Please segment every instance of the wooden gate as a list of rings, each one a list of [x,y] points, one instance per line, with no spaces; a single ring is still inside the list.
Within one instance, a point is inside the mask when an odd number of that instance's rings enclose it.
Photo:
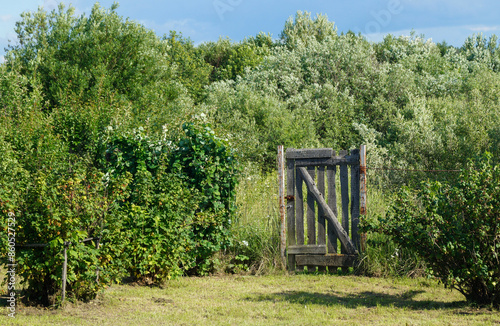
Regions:
[[[302,269],[306,265],[309,269],[317,267],[346,267],[353,266],[357,260],[360,249],[360,237],[358,231],[360,212],[360,150],[340,151],[338,155],[331,149],[296,149],[290,148],[286,150],[287,174],[287,250],[289,270]],[[340,216],[337,207],[337,198],[339,194]]]

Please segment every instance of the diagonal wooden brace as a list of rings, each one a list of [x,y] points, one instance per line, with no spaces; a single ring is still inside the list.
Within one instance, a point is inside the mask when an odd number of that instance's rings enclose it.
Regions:
[[[347,233],[341,225],[333,212],[326,202],[322,195],[316,186],[313,180],[307,171],[304,167],[297,167],[300,171],[309,191],[315,198],[323,210],[328,220],[333,226],[337,233],[338,237],[342,244],[346,249],[348,254],[359,254],[354,244],[349,237]]]

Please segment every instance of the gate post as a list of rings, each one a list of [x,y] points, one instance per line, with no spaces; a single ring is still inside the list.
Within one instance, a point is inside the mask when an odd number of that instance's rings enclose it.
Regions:
[[[284,186],[285,188],[284,165],[284,158],[283,145],[278,145],[278,174],[279,192],[278,196],[280,217],[281,224],[280,243],[280,250],[283,267],[286,267],[286,259],[285,255],[286,247],[286,238],[285,217]]]
[[[287,224],[287,241],[289,246],[296,244],[296,240],[295,233],[296,233],[295,208],[295,163],[294,159],[287,158],[286,162],[287,164],[287,194],[286,198]],[[295,271],[296,265],[295,258],[295,254],[288,253],[288,265],[289,271]]]
[[[367,189],[366,166],[366,145],[361,145],[360,150],[360,214],[363,220],[365,219],[367,214]],[[366,233],[360,233],[360,243],[361,251],[365,252],[366,248]]]

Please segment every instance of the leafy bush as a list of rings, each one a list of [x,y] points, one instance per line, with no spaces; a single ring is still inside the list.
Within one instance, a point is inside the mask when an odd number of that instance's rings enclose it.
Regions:
[[[165,40],[169,46],[167,52],[169,56],[168,60],[176,66],[177,74],[183,85],[186,87],[196,100],[201,100],[204,96],[205,93],[204,88],[209,82],[210,73],[212,72],[213,68],[210,64],[206,63],[203,57],[203,52],[194,46],[191,40],[183,37],[182,34],[171,31],[169,35]]]
[[[128,274],[132,279],[144,284],[159,283],[171,278],[183,275],[189,269],[194,267],[196,262],[195,249],[197,245],[193,238],[193,228],[197,225],[202,224],[203,213],[196,213],[197,207],[196,193],[191,191],[182,180],[165,171],[165,166],[162,166],[154,179],[146,170],[141,170],[135,175],[134,182],[147,185],[147,189],[141,189],[140,194],[145,197],[138,203],[138,197],[122,207],[123,230],[127,244],[124,250],[123,259]]]
[[[426,261],[430,273],[440,279],[446,287],[455,288],[463,294],[468,301],[483,304],[500,305],[500,262],[499,258],[500,244],[500,166],[491,164],[491,154],[485,154],[474,163],[470,163],[462,172],[456,185],[452,186],[435,182],[424,183],[422,189],[416,192],[406,188],[400,193],[387,217],[381,220],[378,230],[391,236],[394,242],[402,247],[415,250]]]
[[[15,31],[19,40],[19,44],[11,45],[6,57],[6,64],[15,69],[20,69],[23,75],[38,80],[42,87],[44,98],[48,101],[46,109],[50,110],[67,102],[67,98],[79,100],[79,105],[99,97],[103,94],[113,94],[135,103],[139,110],[151,106],[161,106],[177,96],[179,89],[178,84],[174,79],[176,72],[172,59],[168,55],[169,45],[167,41],[160,38],[154,32],[135,22],[119,16],[116,12],[118,5],[114,3],[109,10],[105,10],[96,2],[89,15],[76,16],[74,7],[65,8],[61,3],[57,9],[49,13],[41,8],[36,12],[23,12],[21,21],[17,22]]]
[[[48,14],[42,10],[24,14],[16,29],[21,44],[11,46],[4,65],[0,66],[0,134],[0,209],[2,222],[13,212],[17,219],[16,239],[19,246],[35,243],[50,244],[42,248],[24,249],[17,254],[18,274],[27,286],[26,299],[46,305],[56,303],[61,288],[63,249],[68,243],[67,297],[86,300],[93,298],[104,287],[128,275],[145,282],[156,282],[188,272],[206,273],[210,267],[211,256],[230,242],[229,225],[234,211],[235,159],[227,145],[206,128],[186,127],[187,134],[175,148],[180,122],[188,120],[194,106],[188,90],[196,96],[201,96],[203,87],[208,80],[209,66],[187,40],[159,39],[153,32],[116,14],[114,4],[108,12],[96,4],[89,16],[74,17],[74,7],[67,10],[62,6]],[[175,78],[178,73],[182,77],[180,82]],[[184,57],[181,50],[192,55]],[[8,245],[2,240],[2,249]]]
[[[25,248],[16,253],[17,273],[21,278],[21,282],[27,284],[26,300],[47,304],[54,304],[61,288],[61,275],[63,258],[62,251],[65,242],[69,242],[68,253],[67,292],[79,299],[87,300],[94,297],[101,288],[115,279],[120,270],[114,266],[113,253],[117,249],[109,245],[122,243],[112,234],[104,237],[105,249],[98,250],[96,238],[103,238],[105,227],[116,227],[114,216],[115,208],[114,203],[115,191],[103,181],[104,173],[91,169],[87,170],[75,164],[72,170],[62,174],[60,169],[47,169],[31,174],[29,179],[24,180],[25,190],[18,200],[15,207],[5,202],[0,203],[4,212],[11,211],[16,215],[16,244],[22,249],[22,245],[35,243],[42,244],[49,243],[45,248]],[[87,238],[94,238],[93,241],[82,242]],[[19,188],[11,184],[13,190]]]
[[[210,259],[214,253],[227,247],[230,243],[230,227],[236,209],[235,200],[238,167],[235,155],[226,142],[216,136],[208,124],[198,127],[191,123],[183,124],[186,136],[180,140],[178,148],[173,151],[171,158],[172,172],[177,173],[189,188],[197,192],[199,207],[198,213],[200,218],[197,223],[193,223],[193,239],[196,245],[193,251],[193,256],[196,260],[196,266],[194,272],[203,273],[207,272],[210,266]]]

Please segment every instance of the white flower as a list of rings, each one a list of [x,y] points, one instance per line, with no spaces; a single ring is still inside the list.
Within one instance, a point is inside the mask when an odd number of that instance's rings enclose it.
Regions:
[[[248,242],[244,240],[242,241],[241,241],[244,245],[248,247]]]

